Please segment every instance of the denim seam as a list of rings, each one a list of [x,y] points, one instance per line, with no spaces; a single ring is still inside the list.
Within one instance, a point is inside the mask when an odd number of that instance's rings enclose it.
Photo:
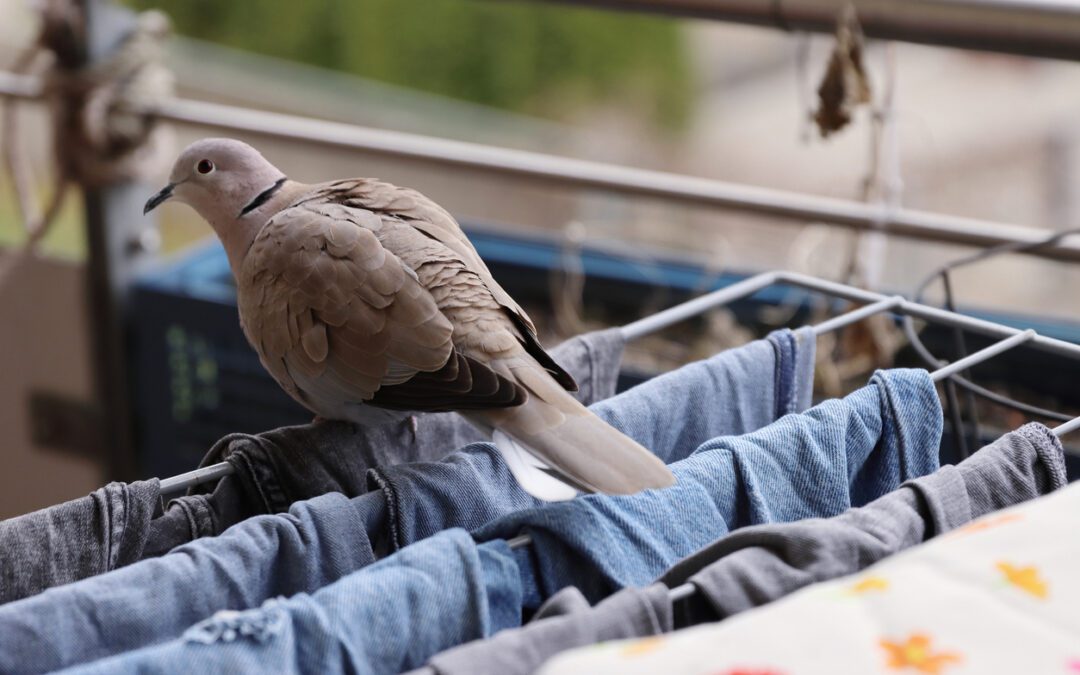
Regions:
[[[194,518],[187,503],[187,499],[193,499],[195,496],[190,496],[185,499],[177,499],[170,502],[170,508],[174,503],[180,509],[188,526],[189,541],[199,538],[198,529]]]
[[[588,340],[581,339],[586,355],[586,360],[589,370],[589,377],[587,378],[589,389],[587,392],[581,392],[581,395],[584,400],[593,400],[598,396],[599,386],[599,375],[595,366],[595,359],[593,344]]]
[[[785,329],[785,336],[789,345],[788,357],[785,363],[784,381],[785,395],[785,409],[781,412],[784,415],[797,412],[795,404],[795,371],[798,362],[797,360],[798,348],[796,337],[792,331]]]
[[[380,468],[369,468],[367,473],[369,485],[373,483],[384,494],[387,510],[387,520],[389,524],[391,542],[394,552],[402,548],[398,524],[400,516],[400,508],[396,492],[388,479],[382,475]]]
[[[106,529],[104,536],[104,540],[106,544],[105,558],[104,562],[107,570],[113,569],[113,562],[115,555],[115,542],[112,537],[113,527],[113,521],[116,516],[109,494],[115,484],[109,484],[99,491],[99,496],[95,496],[101,504],[102,516],[103,524]]]
[[[902,423],[900,414],[901,408],[896,399],[896,393],[893,389],[885,371],[876,371],[871,379],[879,387],[882,406],[881,429],[883,439],[891,439],[897,450],[897,460],[901,481],[912,477],[907,475],[911,462],[911,440],[908,436],[909,432],[908,425]]]
[[[789,413],[803,413],[812,404],[813,388],[813,370],[816,353],[816,338],[811,327],[805,327],[791,332],[793,349],[792,358],[792,375],[790,389]]]
[[[247,447],[242,447],[230,453],[226,461],[233,465],[237,472],[244,474],[262,502],[264,513],[281,513],[288,509],[289,503],[278,483],[273,471],[262,471],[259,467],[264,467],[270,462],[270,458],[260,444],[254,443],[255,448]],[[262,457],[252,457],[251,454],[258,454]]]
[[[253,443],[250,452],[245,454],[245,460],[248,464],[250,474],[253,479],[257,479],[260,491],[266,501],[267,508],[270,513],[279,513],[287,511],[291,505],[295,501],[289,493],[287,486],[288,481],[283,479],[279,472],[279,466],[275,461],[274,442],[260,435]],[[318,452],[318,448],[313,451]]]
[[[215,511],[210,505],[209,499],[205,498],[198,501],[201,514],[204,519],[209,525],[210,529],[209,531],[212,537],[222,533],[223,529]]]
[[[182,512],[189,528],[190,540],[194,540],[206,536],[217,534],[212,516],[208,515],[211,510],[207,507],[205,495],[191,495],[170,501],[170,507],[175,504]]]
[[[773,419],[777,419],[780,415],[782,404],[780,398],[782,364],[783,358],[783,351],[778,339],[775,338],[775,333],[769,336],[768,341],[774,352],[774,357],[776,360],[776,367],[774,370],[774,396],[773,405],[774,403]]]
[[[109,570],[116,569],[120,564],[120,558],[123,552],[122,540],[129,524],[133,507],[130,490],[124,485],[119,488],[121,503],[109,534],[110,548]]]

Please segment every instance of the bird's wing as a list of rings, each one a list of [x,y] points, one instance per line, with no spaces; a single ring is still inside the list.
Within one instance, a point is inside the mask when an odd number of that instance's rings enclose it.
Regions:
[[[238,301],[244,330],[271,374],[291,396],[321,414],[341,410],[344,405],[367,402],[402,410],[435,410],[495,407],[519,404],[525,396],[520,388],[453,347],[453,327],[411,267],[382,245],[374,232],[382,226],[379,216],[369,211],[310,201],[296,203],[275,215],[260,231],[245,259],[238,280]]]
[[[517,338],[524,348],[568,391],[577,391],[577,385],[572,376],[550,357],[539,342],[534,325],[526,313],[495,280],[486,265],[453,217],[445,209],[415,190],[400,187],[374,179],[350,179],[321,185],[319,199],[334,201],[341,204],[400,220],[452,252],[468,271],[475,274],[488,292],[514,324]]]

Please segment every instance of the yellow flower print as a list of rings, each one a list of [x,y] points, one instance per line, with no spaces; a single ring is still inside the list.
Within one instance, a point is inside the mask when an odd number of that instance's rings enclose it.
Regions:
[[[1048,595],[1048,588],[1046,582],[1040,578],[1037,568],[1033,566],[1021,567],[1014,566],[1006,562],[998,562],[996,566],[1005,576],[1007,582],[1040,599],[1045,599]]]
[[[931,645],[931,638],[923,634],[916,633],[907,638],[905,642],[898,642],[882,639],[879,644],[886,652],[887,660],[887,667],[896,670],[911,668],[918,672],[930,675],[939,675],[944,667],[961,662],[963,657],[954,652],[934,652]]]
[[[873,591],[883,591],[889,588],[889,583],[887,579],[879,576],[870,576],[852,585],[848,590],[854,594],[861,594]]]
[[[633,642],[625,646],[622,650],[622,655],[631,657],[638,656],[654,651],[662,646],[665,641],[663,637],[648,637]]]

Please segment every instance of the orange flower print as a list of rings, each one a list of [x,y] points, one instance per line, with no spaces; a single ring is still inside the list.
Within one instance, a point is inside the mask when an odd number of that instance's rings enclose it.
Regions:
[[[959,663],[963,658],[957,653],[944,651],[936,652],[932,649],[931,638],[923,634],[916,633],[907,638],[905,642],[898,642],[882,639],[879,643],[886,652],[887,660],[887,667],[896,670],[911,668],[920,673],[931,675],[938,675],[945,666]]]
[[[870,576],[852,585],[848,590],[854,594],[862,594],[873,591],[884,591],[889,587],[889,583],[887,579],[879,576]]]
[[[1007,582],[1040,599],[1045,599],[1048,595],[1048,588],[1046,582],[1041,579],[1037,568],[1033,566],[1021,567],[1014,566],[1006,562],[998,562],[996,566],[1004,575]]]
[[[989,529],[1011,522],[1024,519],[1022,515],[1017,513],[1007,513],[1000,515],[984,518],[953,531],[950,535],[958,535],[974,533]]]
[[[633,641],[622,649],[622,655],[631,657],[643,655],[658,649],[666,640],[661,637],[649,637]]]

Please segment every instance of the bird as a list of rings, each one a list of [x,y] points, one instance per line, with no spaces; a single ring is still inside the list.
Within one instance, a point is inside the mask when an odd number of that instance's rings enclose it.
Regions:
[[[210,225],[222,243],[235,281],[241,328],[265,368],[287,394],[320,418],[369,425],[392,423],[419,412],[456,411],[489,434],[521,488],[544,501],[571,499],[580,492],[625,495],[672,486],[676,478],[655,455],[599,418],[570,395],[577,383],[541,346],[532,320],[497,282],[452,215],[420,192],[373,178],[355,178],[312,184],[291,180],[251,145],[228,138],[207,138],[193,142],[177,158],[166,185],[145,203],[144,216],[169,199],[190,206]]]

